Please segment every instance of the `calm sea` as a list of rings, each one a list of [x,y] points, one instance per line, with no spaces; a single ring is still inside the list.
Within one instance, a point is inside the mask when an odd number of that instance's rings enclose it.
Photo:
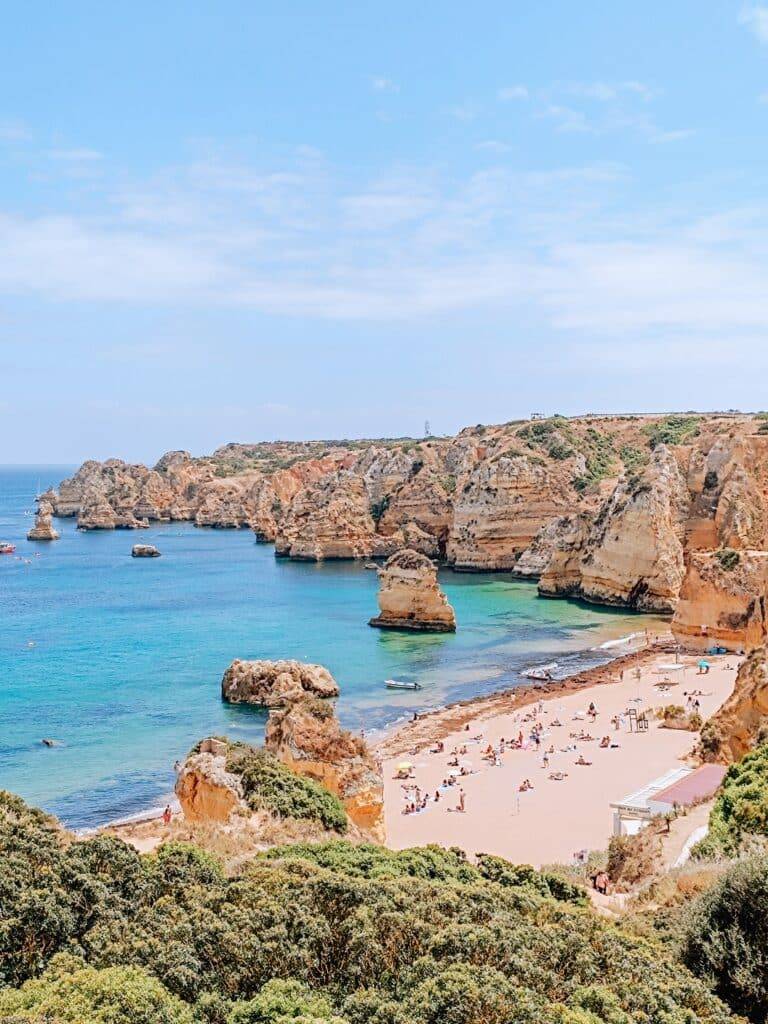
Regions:
[[[266,715],[260,710],[222,705],[218,691],[222,674],[232,658],[293,658],[325,664],[340,683],[339,715],[349,727],[376,730],[416,710],[518,684],[520,668],[555,659],[574,670],[605,659],[605,654],[589,650],[606,641],[658,623],[658,619],[537,598],[535,585],[502,576],[441,573],[441,581],[456,611],[459,627],[455,635],[412,635],[372,630],[366,622],[376,610],[377,576],[357,563],[295,563],[275,559],[272,547],[255,543],[251,532],[197,529],[187,524],[169,524],[136,533],[121,531],[77,533],[74,520],[57,521],[61,539],[51,544],[26,542],[35,493],[71,473],[72,467],[0,467],[0,539],[17,543],[16,556],[0,556],[0,787],[15,792],[76,828],[84,828],[155,806],[172,792],[174,762],[201,736],[213,733],[253,741],[262,738]],[[158,544],[160,559],[133,560],[129,551],[136,540]],[[420,681],[421,692],[394,693],[383,688],[385,678]],[[62,744],[51,749],[40,742],[46,736]]]

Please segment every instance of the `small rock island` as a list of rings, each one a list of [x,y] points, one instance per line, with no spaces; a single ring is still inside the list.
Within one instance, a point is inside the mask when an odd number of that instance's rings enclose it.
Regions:
[[[34,526],[27,532],[27,539],[34,541],[51,541],[59,539],[59,534],[54,527],[52,519],[53,515],[53,507],[51,503],[44,500],[40,500]]]
[[[403,549],[390,557],[379,572],[380,588],[378,598],[380,614],[369,621],[369,625],[382,628],[404,629],[428,632],[454,632],[456,628],[455,611],[438,585],[436,566],[428,557],[411,549]]]
[[[247,703],[270,708],[283,706],[302,697],[332,698],[339,696],[339,686],[329,671],[322,666],[290,660],[245,660],[235,659],[227,669],[222,679],[221,688],[222,700],[231,703]]]
[[[158,548],[153,545],[147,544],[138,544],[133,545],[131,553],[133,558],[153,558],[160,557],[161,553]]]

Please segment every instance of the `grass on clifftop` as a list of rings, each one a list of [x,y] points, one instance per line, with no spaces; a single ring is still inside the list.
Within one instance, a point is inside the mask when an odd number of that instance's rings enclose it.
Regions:
[[[282,817],[315,820],[325,828],[343,834],[347,829],[347,815],[339,798],[332,794],[317,782],[295,773],[266,751],[257,749],[241,742],[230,745],[227,758],[227,770],[241,777],[246,801],[253,810],[268,810]]]

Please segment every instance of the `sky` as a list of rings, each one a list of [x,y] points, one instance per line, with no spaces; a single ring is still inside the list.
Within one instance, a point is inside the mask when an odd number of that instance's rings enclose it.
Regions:
[[[0,463],[74,463],[88,457],[152,461],[173,447],[201,454],[229,441],[422,435],[426,420],[437,434],[542,413],[757,409],[768,407],[768,5],[694,0],[607,3],[603,0],[418,0],[259,0],[39,3],[7,6],[0,51]]]

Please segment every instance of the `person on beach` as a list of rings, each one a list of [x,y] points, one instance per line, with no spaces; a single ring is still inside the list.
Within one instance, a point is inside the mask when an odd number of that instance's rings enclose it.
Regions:
[[[171,822],[172,814],[170,806],[167,804],[163,812],[162,819],[165,826],[169,826]]]
[[[462,787],[459,792],[459,804],[457,808],[459,812],[464,813],[465,811],[465,792]]]

